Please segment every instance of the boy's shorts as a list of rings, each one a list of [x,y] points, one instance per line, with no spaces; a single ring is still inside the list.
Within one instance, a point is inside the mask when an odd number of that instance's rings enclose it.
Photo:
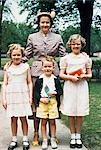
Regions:
[[[37,110],[36,115],[38,118],[42,118],[47,119],[47,118],[52,119],[58,118],[59,116],[58,111],[56,98],[55,97],[51,97],[53,98],[50,98],[50,102],[47,104],[42,103],[44,102],[39,102],[39,107],[37,107]]]

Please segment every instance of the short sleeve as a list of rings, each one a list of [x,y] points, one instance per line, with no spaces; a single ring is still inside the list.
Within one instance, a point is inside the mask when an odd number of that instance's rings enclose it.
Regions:
[[[86,64],[86,68],[91,68],[92,66],[92,62],[91,58],[88,57],[87,60]]]
[[[67,55],[65,56],[60,58],[60,69],[63,69],[67,68]]]

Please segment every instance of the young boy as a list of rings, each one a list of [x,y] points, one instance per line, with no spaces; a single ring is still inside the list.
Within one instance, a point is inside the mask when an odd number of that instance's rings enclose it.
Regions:
[[[43,141],[42,144],[42,149],[47,149],[48,147],[47,141],[47,137],[46,128],[47,122],[49,119],[50,124],[51,138],[51,145],[53,149],[57,148],[57,144],[55,139],[56,131],[55,123],[55,119],[59,117],[58,110],[60,103],[60,95],[62,95],[62,90],[61,85],[59,79],[55,76],[53,75],[54,67],[54,61],[52,57],[48,56],[46,56],[43,62],[42,66],[43,74],[36,80],[35,87],[35,91],[34,91],[37,109],[36,117],[43,119],[41,121],[41,129]]]

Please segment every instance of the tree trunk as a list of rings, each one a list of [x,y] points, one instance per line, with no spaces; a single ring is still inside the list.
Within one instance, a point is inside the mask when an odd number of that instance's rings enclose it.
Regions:
[[[3,11],[6,0],[1,0],[0,3],[0,69],[1,67],[1,58],[2,44],[2,23]]]
[[[80,23],[80,28],[81,34],[86,40],[87,45],[86,43],[86,45],[85,52],[89,55],[91,55],[90,48],[90,42],[91,28],[92,20],[93,12],[93,8],[94,0],[85,0],[85,4],[83,1],[84,0],[77,0],[77,7],[79,11],[80,15],[81,22]]]

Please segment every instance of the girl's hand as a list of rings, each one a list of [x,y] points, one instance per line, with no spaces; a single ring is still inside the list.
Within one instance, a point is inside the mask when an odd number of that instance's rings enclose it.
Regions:
[[[7,110],[7,101],[5,100],[3,100],[2,104],[5,110],[6,108]]]
[[[87,75],[85,74],[81,74],[79,78],[82,79],[87,78]]]
[[[70,79],[72,82],[76,82],[80,80],[79,79],[78,76],[74,76],[70,75]]]
[[[48,104],[49,103],[49,99],[45,97],[41,97],[43,98],[40,98],[40,101],[45,104]]]

